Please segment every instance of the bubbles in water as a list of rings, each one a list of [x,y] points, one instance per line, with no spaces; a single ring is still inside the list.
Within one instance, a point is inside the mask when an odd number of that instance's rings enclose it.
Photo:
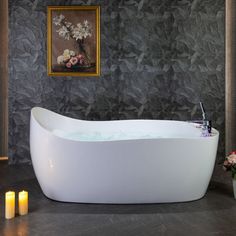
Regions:
[[[53,134],[54,134],[60,137],[73,140],[80,141],[105,141],[120,140],[124,140],[143,139],[148,139],[163,138],[159,135],[155,134],[151,134],[137,133],[139,132],[133,133],[126,133],[122,132],[109,134],[107,133],[94,132],[92,133],[84,133],[78,132],[70,133],[60,130],[53,130]]]

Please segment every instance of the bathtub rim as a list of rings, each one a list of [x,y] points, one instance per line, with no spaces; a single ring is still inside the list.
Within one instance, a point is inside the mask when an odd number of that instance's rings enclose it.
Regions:
[[[115,122],[136,121],[159,121],[176,122],[181,123],[198,124],[196,123],[187,121],[169,120],[164,120],[144,119],[136,119],[116,120],[95,121],[85,120],[83,120],[70,117],[62,115],[58,113],[45,108],[39,107],[33,107],[31,110],[31,119],[45,132],[53,137],[58,139],[60,140],[64,140],[77,143],[77,142],[84,143],[98,143],[119,142],[135,141],[140,140],[169,140],[190,140],[188,139],[194,140],[198,140],[205,139],[209,140],[217,138],[218,140],[219,136],[219,132],[217,129],[213,128],[211,129],[215,132],[212,136],[202,137],[204,136],[194,137],[190,137],[192,136],[186,137],[170,137],[166,138],[162,137],[152,138],[144,138],[132,139],[112,140],[96,140],[92,141],[76,140],[63,137],[57,135],[50,130],[42,124],[41,123],[36,117],[34,113],[35,110],[42,110],[43,112],[50,113],[57,116],[62,119],[72,120],[78,122],[83,122],[87,123],[96,122],[100,123],[111,122]]]

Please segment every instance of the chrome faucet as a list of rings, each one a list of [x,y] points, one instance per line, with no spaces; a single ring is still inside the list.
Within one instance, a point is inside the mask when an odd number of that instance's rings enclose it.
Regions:
[[[211,122],[210,120],[207,120],[206,113],[202,102],[200,102],[200,105],[202,113],[202,122],[201,126],[202,130],[202,136],[209,136],[211,135],[211,131],[212,127]]]

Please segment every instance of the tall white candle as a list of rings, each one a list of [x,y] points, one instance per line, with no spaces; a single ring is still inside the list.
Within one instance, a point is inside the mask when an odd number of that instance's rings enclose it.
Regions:
[[[15,192],[11,191],[9,191],[5,193],[5,218],[7,219],[11,219],[15,217]]]
[[[19,213],[19,215],[26,215],[28,212],[28,192],[23,190],[24,191],[19,192],[18,197]]]

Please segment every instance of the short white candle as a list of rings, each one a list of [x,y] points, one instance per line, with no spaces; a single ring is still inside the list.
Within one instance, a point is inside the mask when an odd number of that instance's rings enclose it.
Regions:
[[[26,215],[28,212],[28,192],[23,190],[24,191],[19,192],[18,197],[19,211],[19,215]]]
[[[9,191],[5,193],[5,218],[7,219],[11,219],[15,217],[15,192],[11,191]]]

